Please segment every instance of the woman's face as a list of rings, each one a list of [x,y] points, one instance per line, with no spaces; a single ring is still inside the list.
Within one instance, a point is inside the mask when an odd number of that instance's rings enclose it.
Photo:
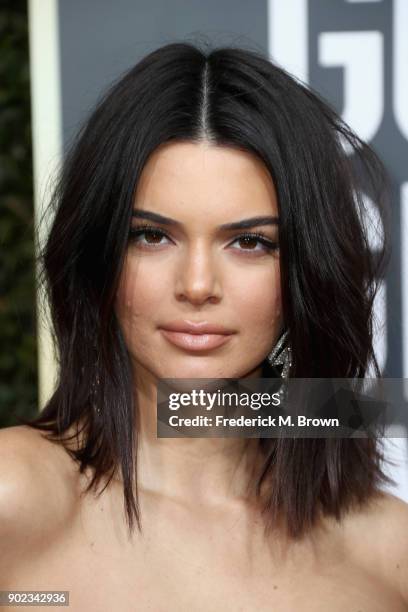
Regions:
[[[131,235],[116,300],[116,311],[137,377],[149,374],[156,378],[240,378],[259,374],[259,367],[276,342],[282,327],[278,235],[278,225],[272,220],[278,216],[277,199],[272,180],[262,162],[249,153],[206,143],[169,143],[156,150],[143,169],[135,198],[132,228],[142,232]],[[212,335],[208,338],[177,333],[170,334],[163,329],[175,322],[205,322],[222,326],[230,333],[221,337]],[[226,224],[238,223],[256,217],[269,217],[268,224],[256,222],[250,227],[235,229],[221,228]],[[166,223],[148,218],[148,212],[169,219]],[[257,237],[241,237],[256,232],[263,234],[264,242]],[[146,225],[154,227],[146,232]]]

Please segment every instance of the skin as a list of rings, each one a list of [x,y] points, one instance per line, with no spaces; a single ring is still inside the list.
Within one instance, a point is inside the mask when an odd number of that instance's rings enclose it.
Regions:
[[[135,372],[135,395],[140,413],[138,459],[138,485],[142,530],[129,539],[124,513],[121,481],[114,477],[99,496],[85,490],[91,472],[80,473],[63,448],[42,438],[39,432],[22,426],[0,430],[0,589],[31,590],[70,590],[70,610],[142,612],[272,611],[287,612],[403,612],[408,610],[408,505],[390,494],[381,494],[363,509],[350,511],[340,523],[327,518],[299,542],[288,542],[278,524],[271,537],[265,537],[258,504],[246,489],[250,466],[257,465],[257,440],[221,439],[166,439],[155,436],[156,386],[158,379],[168,377],[259,377],[261,364],[282,330],[279,251],[263,252],[259,244],[236,241],[241,232],[219,233],[217,226],[257,215],[278,215],[276,192],[264,165],[249,154],[204,143],[174,143],[160,148],[150,159],[143,172],[135,199],[135,210],[156,212],[181,222],[180,228],[164,228],[169,239],[153,240],[154,246],[130,242],[115,305]],[[187,351],[169,344],[157,328],[176,318],[212,321],[232,328],[235,332],[228,343],[205,354]],[[278,238],[276,226],[258,228],[274,243]]]

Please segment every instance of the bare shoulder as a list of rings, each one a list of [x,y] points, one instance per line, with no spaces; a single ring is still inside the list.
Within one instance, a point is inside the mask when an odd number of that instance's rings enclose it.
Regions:
[[[380,492],[363,510],[351,514],[345,521],[345,531],[347,535],[348,546],[353,557],[370,572],[392,588],[397,590],[408,605],[408,504],[398,497],[386,492]]]
[[[17,426],[0,429],[0,534],[3,543],[9,541],[15,545],[19,538],[37,540],[41,540],[45,534],[49,534],[66,520],[74,502],[73,485],[75,477],[72,462],[64,449],[46,439],[44,433],[26,426]]]

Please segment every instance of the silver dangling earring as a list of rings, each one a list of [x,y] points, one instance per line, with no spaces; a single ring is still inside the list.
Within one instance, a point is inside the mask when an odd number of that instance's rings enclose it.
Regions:
[[[267,357],[268,361],[271,366],[279,365],[283,366],[281,374],[281,378],[287,378],[289,374],[292,363],[292,359],[291,348],[288,340],[289,336],[289,332],[287,329],[281,336],[271,352]]]
[[[287,379],[292,365],[292,361],[291,348],[288,340],[289,332],[287,329],[281,336],[269,355],[267,356],[267,360],[271,366],[282,365],[281,378],[283,379]],[[284,382],[280,387],[278,392],[281,402],[285,402],[288,396],[287,384]]]

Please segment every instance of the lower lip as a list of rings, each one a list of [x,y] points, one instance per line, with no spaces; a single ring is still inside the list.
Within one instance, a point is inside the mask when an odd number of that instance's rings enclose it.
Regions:
[[[227,335],[223,334],[190,334],[186,332],[178,332],[162,329],[161,330],[162,334],[173,344],[182,348],[197,351],[216,348],[226,343],[231,336],[231,334]]]

